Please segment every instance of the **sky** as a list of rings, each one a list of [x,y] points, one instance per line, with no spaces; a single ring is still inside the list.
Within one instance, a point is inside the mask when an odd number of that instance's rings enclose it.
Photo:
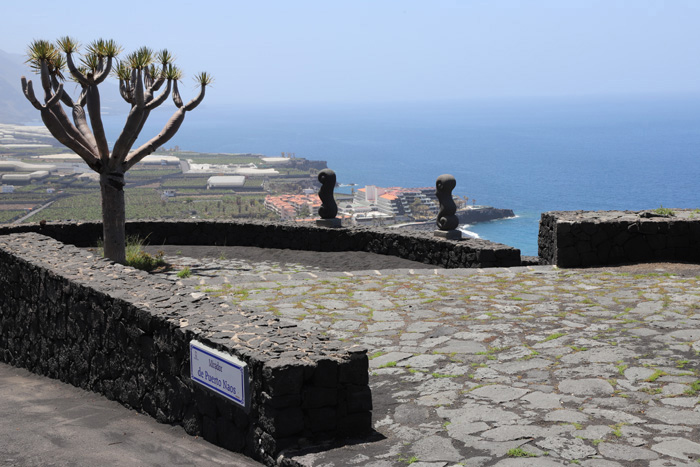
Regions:
[[[1,0],[0,50],[22,54],[33,39],[54,39],[68,34],[84,44],[98,38],[114,38],[128,52],[144,45],[172,51],[185,74],[182,90],[185,99],[195,96],[194,74],[206,70],[216,79],[207,96],[208,105],[394,102],[531,97],[591,96],[638,94],[700,94],[700,0],[375,0],[269,0],[256,2],[247,0],[104,2],[73,0],[69,2]]]

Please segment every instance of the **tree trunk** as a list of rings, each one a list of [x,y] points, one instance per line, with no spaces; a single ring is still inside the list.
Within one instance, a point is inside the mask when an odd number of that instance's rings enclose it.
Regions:
[[[109,259],[118,263],[124,264],[126,260],[125,251],[125,212],[124,183],[124,173],[112,172],[107,174],[104,173],[100,174],[101,200],[102,208],[103,230],[104,256]]]

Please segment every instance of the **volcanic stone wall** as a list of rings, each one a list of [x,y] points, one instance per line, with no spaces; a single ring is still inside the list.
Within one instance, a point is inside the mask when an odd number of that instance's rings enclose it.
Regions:
[[[368,383],[368,361],[365,349],[347,345],[282,322],[272,316],[238,309],[233,305],[195,293],[189,293],[172,282],[98,258],[89,252],[36,233],[4,235],[0,239],[0,360],[99,393],[152,416],[161,422],[181,424],[191,435],[199,435],[230,450],[242,452],[269,465],[275,465],[280,450],[298,445],[300,440],[320,440],[364,433],[371,429],[371,395]],[[248,364],[249,404],[245,409],[200,386],[190,378],[189,343],[193,338]]]
[[[394,256],[448,268],[476,267],[480,268],[517,266],[521,265],[520,250],[508,246],[479,239],[448,240],[434,237],[432,232],[409,231],[384,228],[326,228],[313,225],[251,220],[239,221],[209,221],[193,220],[161,221],[127,221],[127,235],[137,235],[151,244],[190,245],[248,246],[315,251],[361,251]],[[102,225],[98,222],[80,223],[55,223],[6,226],[0,228],[0,234],[23,232],[38,232],[64,242],[79,246],[94,246],[102,234]]]
[[[687,210],[675,210],[675,216],[660,216],[651,211],[557,211],[542,213],[538,241],[540,261],[544,264],[551,264],[563,267],[582,267],[656,261],[675,261],[700,263],[700,213]]]

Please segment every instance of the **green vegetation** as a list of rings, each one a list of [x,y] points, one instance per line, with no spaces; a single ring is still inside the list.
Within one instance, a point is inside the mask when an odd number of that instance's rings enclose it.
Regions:
[[[219,219],[244,218],[271,218],[275,215],[264,207],[264,197],[260,195],[250,196],[212,196],[209,192],[205,195],[195,196],[184,198],[178,197],[162,199],[160,191],[152,188],[134,188],[125,191],[126,219],[182,218]],[[47,221],[73,220],[92,221],[101,220],[100,191],[88,190],[72,196],[59,199],[49,207],[43,210],[38,217]],[[27,222],[36,222],[37,218],[30,218]]]
[[[654,210],[654,213],[664,216],[675,216],[675,214],[673,210],[668,208],[664,208],[661,204],[660,207]]]
[[[2,210],[0,213],[0,223],[8,223],[16,219],[28,212],[24,210]]]
[[[537,457],[537,455],[533,453],[526,451],[519,447],[518,448],[514,448],[507,451],[507,455],[510,457]]]
[[[152,271],[166,264],[163,258],[163,252],[159,252],[155,255],[147,254],[143,249],[143,241],[137,237],[127,237],[126,242],[126,265],[133,267],[140,270],[148,271]]]
[[[649,382],[653,382],[655,381],[662,376],[668,375],[667,374],[667,373],[661,370],[656,370],[656,371],[644,381]]]
[[[125,174],[125,178],[127,182],[138,180],[142,180],[159,179],[166,176],[171,175],[180,174],[181,170],[178,168],[165,168],[161,169],[141,168],[135,168]]]
[[[542,342],[545,342],[560,338],[561,337],[562,337],[566,334],[557,332],[558,333],[555,333],[551,334],[545,338]]]
[[[626,424],[624,423],[619,423],[615,425],[611,425],[610,428],[612,428],[612,434],[616,436],[617,437],[622,437],[622,427]]]
[[[163,258],[164,254],[161,250],[156,255],[152,255],[143,251],[144,241],[137,236],[127,236],[126,241],[126,265],[141,270],[149,272],[168,265]],[[102,241],[100,241],[97,246],[100,255],[104,257],[104,250]]]
[[[700,393],[700,380],[696,380],[695,382],[691,383],[690,387],[685,391],[685,394],[688,395],[694,396]]]
[[[185,266],[184,268],[177,273],[177,277],[182,279],[189,278],[192,274],[191,270],[189,267]]]
[[[531,349],[530,348],[531,352],[530,354],[523,357],[519,360],[529,360],[541,354],[537,351],[533,349]]]

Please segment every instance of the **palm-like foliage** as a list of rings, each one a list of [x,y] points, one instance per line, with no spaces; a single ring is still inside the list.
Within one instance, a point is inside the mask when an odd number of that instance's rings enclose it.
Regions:
[[[145,46],[129,54],[122,60],[117,59],[123,50],[114,40],[99,39],[87,45],[84,54],[80,56],[80,43],[66,35],[53,43],[43,40],[36,40],[29,45],[27,62],[36,73],[40,74],[44,94],[43,103],[35,96],[32,81],[22,77],[22,85],[25,96],[41,113],[42,120],[55,138],[84,159],[88,166],[101,175],[105,255],[118,262],[124,262],[124,201],[123,197],[124,173],[141,160],[171,139],[182,124],[186,112],[194,109],[204,99],[205,89],[212,81],[212,76],[205,72],[197,75],[196,80],[200,86],[199,95],[186,104],[182,101],[177,84],[183,74],[174,64],[174,56],[166,49],[156,52]],[[110,74],[118,78],[121,97],[132,106],[123,129],[110,151],[101,118],[100,97],[98,87]],[[135,150],[131,150],[151,111],[165,102],[170,94],[177,109],[160,133]],[[81,91],[76,101],[63,89],[64,72],[67,68],[71,79],[79,84]],[[67,116],[64,106],[71,111],[72,120]],[[73,59],[79,58],[78,65]]]

